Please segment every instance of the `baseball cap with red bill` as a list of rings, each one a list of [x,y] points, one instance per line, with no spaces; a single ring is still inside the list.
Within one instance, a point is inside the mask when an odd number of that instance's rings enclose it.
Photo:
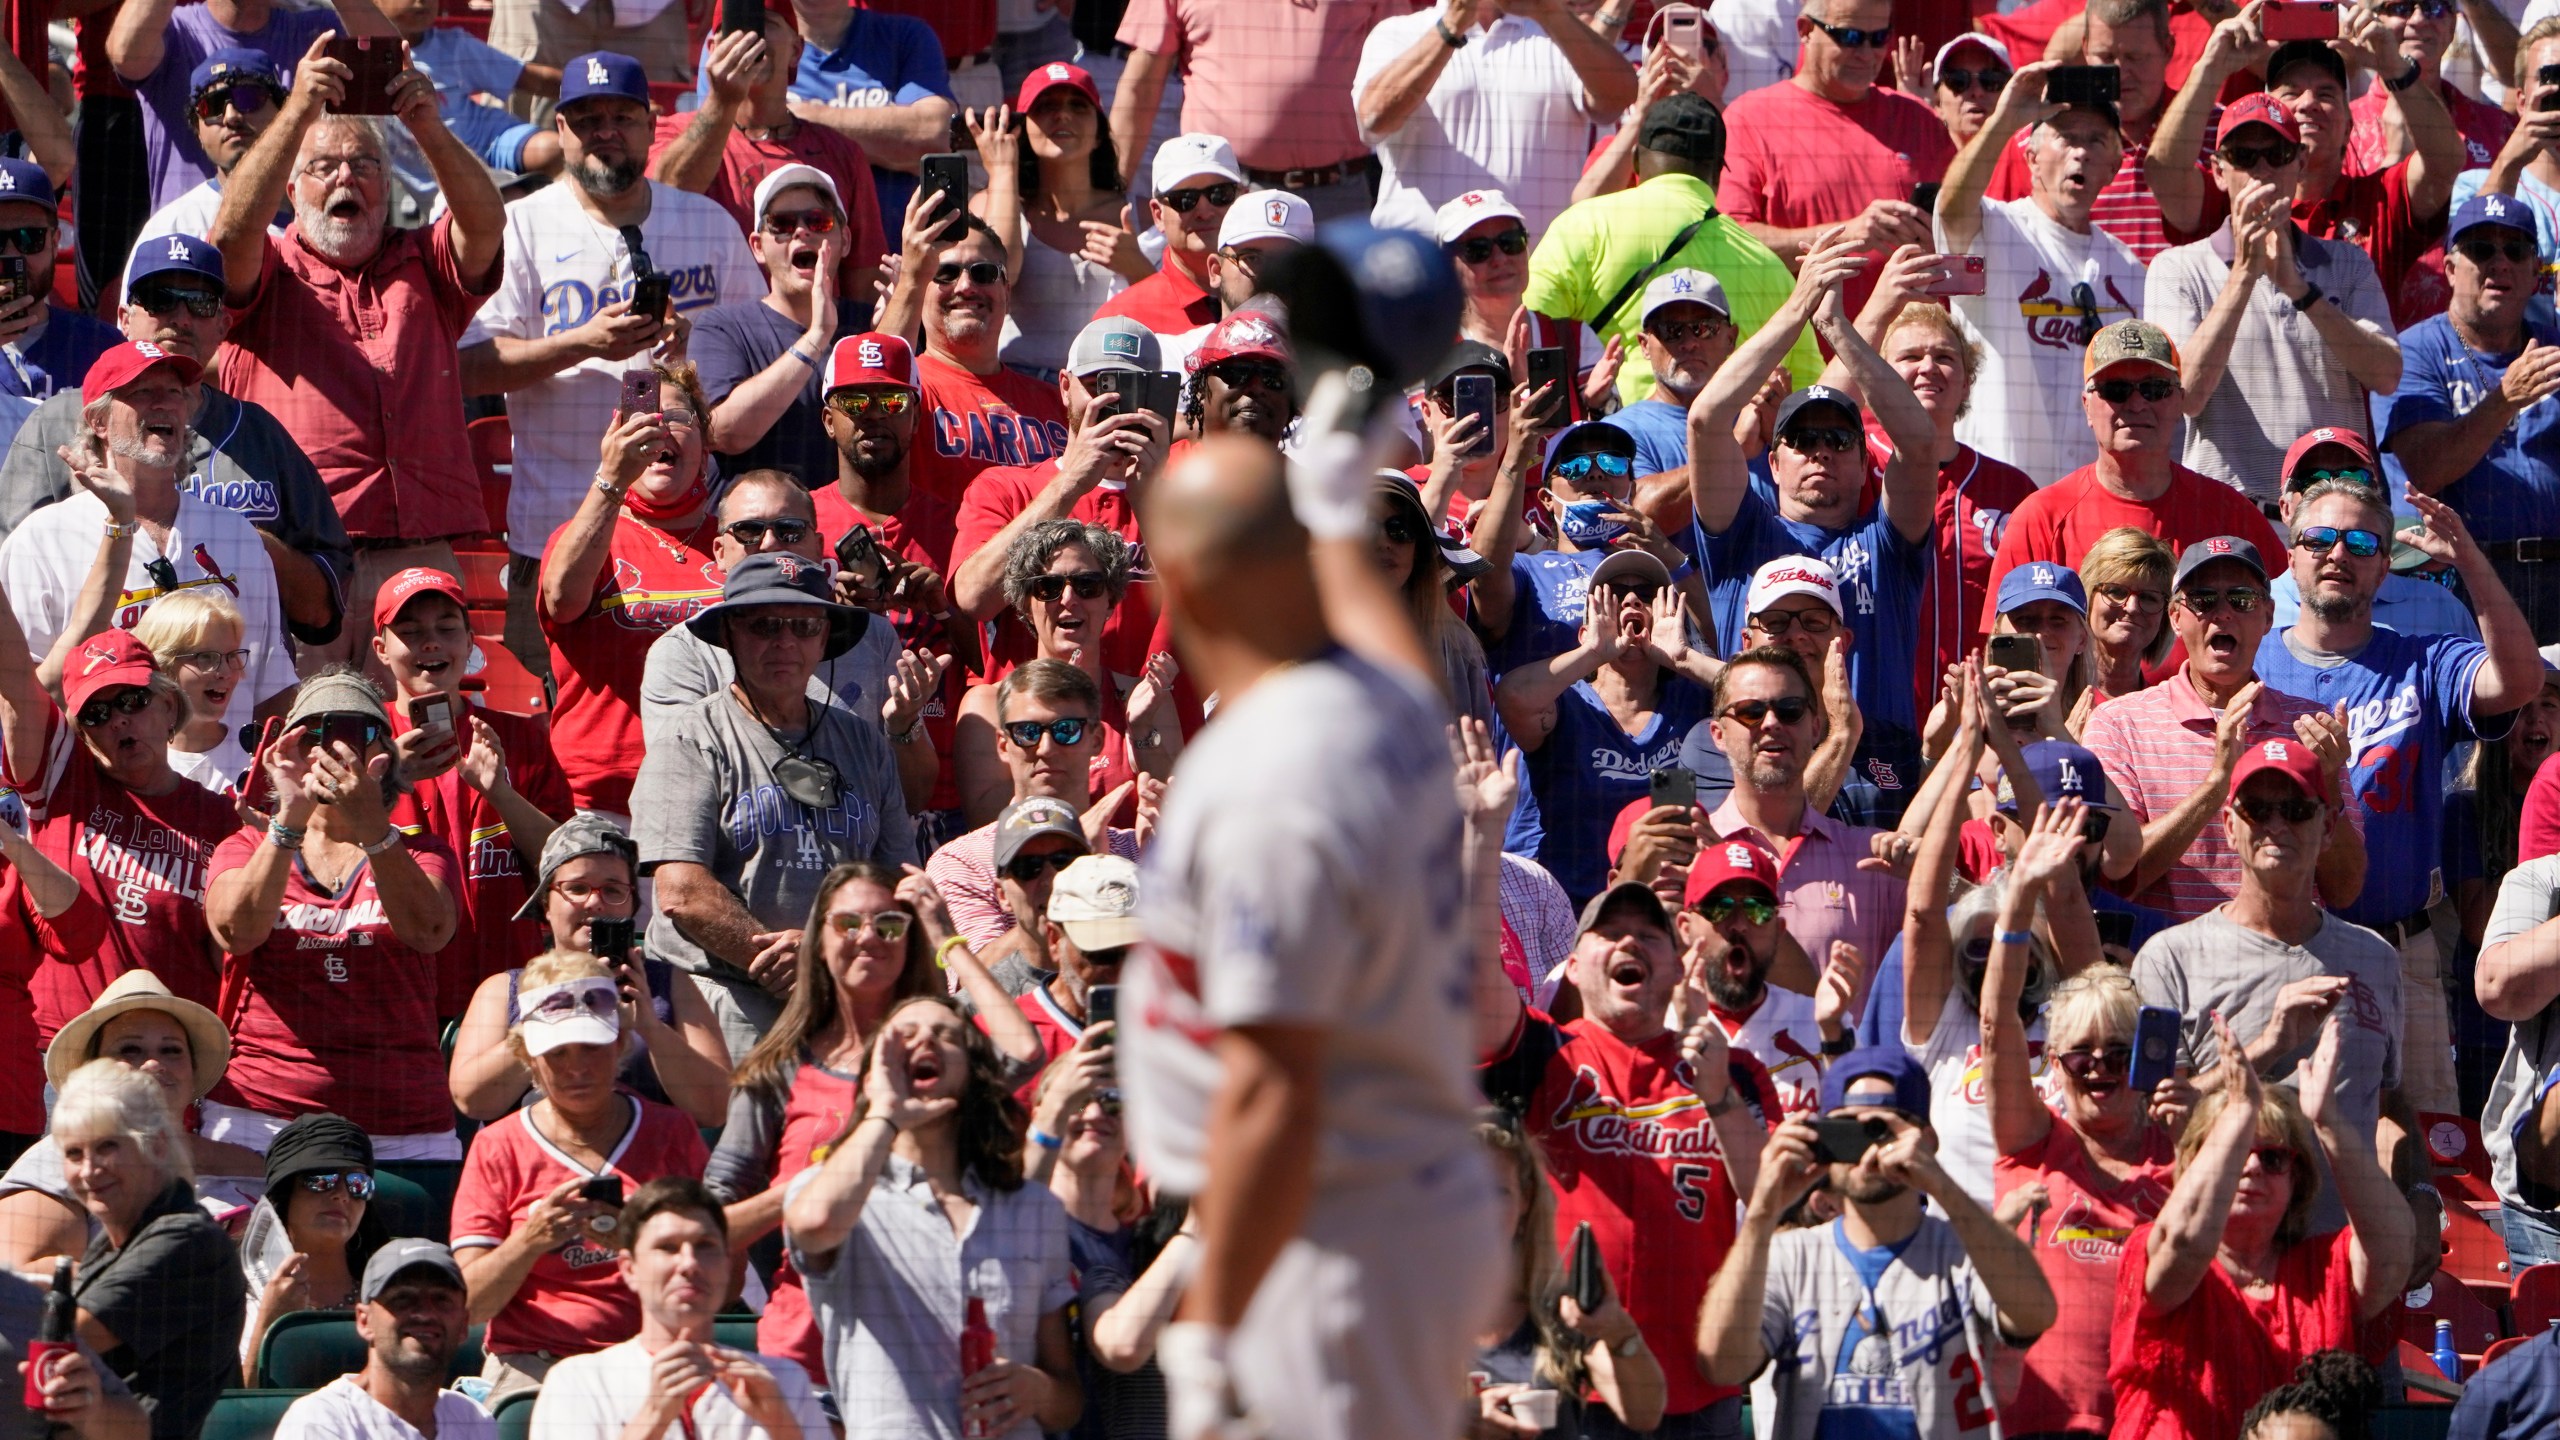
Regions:
[[[446,596],[467,611],[468,603],[459,581],[449,573],[428,567],[410,567],[398,572],[380,587],[375,600],[373,625],[376,630],[387,629],[409,602],[420,595],[432,593]]]
[[[830,392],[851,386],[881,384],[920,389],[912,351],[905,339],[876,332],[865,332],[838,340],[829,358],[825,388]]]
[[[91,697],[106,689],[149,685],[157,670],[152,652],[129,631],[109,628],[81,642],[69,656],[62,682],[66,712],[76,717]]]
[[[150,341],[128,341],[106,350],[92,363],[83,380],[81,390],[83,403],[93,403],[134,382],[155,368],[165,365],[172,367],[181,383],[194,384],[203,372],[197,360],[166,350]]]
[[[1203,367],[1231,359],[1249,357],[1267,358],[1287,365],[1293,360],[1285,337],[1273,316],[1263,310],[1243,309],[1229,315],[1212,329],[1192,355],[1189,368],[1195,373]]]
[[[2216,145],[2227,139],[2239,128],[2252,124],[2267,126],[2287,141],[2299,143],[2302,138],[2298,121],[2291,110],[2269,93],[2257,92],[2246,95],[2223,109],[2216,128]]]
[[[2309,796],[2325,804],[2334,804],[2327,770],[2311,747],[2297,739],[2277,737],[2253,743],[2244,750],[2233,771],[2230,792],[2236,798],[2248,780],[2261,773],[2277,773],[2290,780]]]
[[[1018,90],[1013,107],[1018,116],[1027,116],[1044,94],[1053,88],[1070,88],[1080,94],[1099,112],[1103,108],[1097,85],[1090,73],[1082,67],[1064,62],[1051,62],[1038,66],[1025,76]]]
[[[2361,432],[2351,427],[2319,427],[2302,433],[2286,452],[2280,472],[2285,478],[2287,490],[2305,488],[2317,478],[2311,471],[2302,469],[2302,462],[2316,449],[2327,444],[2341,447],[2353,455],[2366,471],[2364,483],[2379,484],[2381,474],[2378,456],[2370,443]]]
[[[1696,907],[1730,884],[1755,884],[1774,899],[1778,894],[1778,872],[1775,859],[1759,846],[1735,838],[1704,847],[1689,869],[1683,893],[1683,906]]]

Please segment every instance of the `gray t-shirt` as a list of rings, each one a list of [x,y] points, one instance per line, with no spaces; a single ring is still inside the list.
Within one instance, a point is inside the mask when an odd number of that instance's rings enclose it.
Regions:
[[[2322,927],[2298,947],[2229,920],[2226,907],[2218,907],[2194,920],[2162,931],[2141,948],[2132,970],[2142,1004],[2172,1008],[2183,1016],[2181,1061],[2199,1075],[2219,1059],[2210,1017],[2217,1010],[2244,1044],[2265,1030],[2284,984],[2300,979],[2339,975],[2350,979],[2337,1092],[2348,1123],[2370,1136],[2379,1118],[2381,1093],[2400,1084],[2403,1019],[2400,960],[2396,951],[2373,932],[2324,912]],[[2325,1180],[2311,1219],[2314,1233],[2333,1231],[2344,1223],[2344,1211],[2322,1162]],[[2269,1079],[2286,1080],[2310,1055],[2316,1040],[2275,1060],[2264,1072]]]
[[[784,743],[750,716],[725,688],[675,715],[651,742],[634,784],[631,805],[643,875],[670,861],[700,864],[736,893],[762,930],[796,929],[805,924],[825,872],[843,860],[868,859],[895,869],[916,859],[913,831],[888,741],[877,728],[832,705],[814,706],[802,753],[833,765],[839,777],[837,805],[822,812],[791,798],[773,776],[773,767],[789,753]],[[699,974],[724,970],[660,911],[647,930],[648,953]]]
[[[654,749],[668,723],[684,709],[735,681],[734,661],[726,650],[699,639],[685,625],[672,626],[648,647],[640,693],[644,744]],[[806,689],[813,704],[831,701],[876,727],[879,722],[885,691],[900,651],[896,627],[876,615],[852,650],[831,661],[823,662]]]
[[[2560,1078],[2560,1006],[2547,1006],[2537,1014],[2512,1026],[2510,1040],[2483,1111],[2483,1140],[2493,1162],[2493,1183],[2502,1203],[2543,1219],[2546,1224],[2560,1223],[2560,1195],[2538,1184],[2531,1199],[2526,1198],[2515,1152],[2515,1133],[2530,1121],[2548,1088]],[[2546,855],[2519,863],[2504,876],[2482,938],[2482,948],[2518,938],[2554,915],[2560,896],[2560,855]]]

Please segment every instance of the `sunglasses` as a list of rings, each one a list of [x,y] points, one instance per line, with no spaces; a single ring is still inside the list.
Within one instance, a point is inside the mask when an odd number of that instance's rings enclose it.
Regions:
[[[2094,593],[2115,605],[2129,607],[2145,614],[2157,614],[2165,607],[2166,597],[2158,592],[2136,589],[2124,585],[2108,583],[2096,586]]]
[[[1284,366],[1268,362],[1233,360],[1221,362],[1205,367],[1206,373],[1232,391],[1256,387],[1273,394],[1285,394],[1291,389],[1290,374]]]
[[[166,286],[150,286],[132,290],[129,302],[154,316],[166,314],[182,305],[193,318],[211,319],[222,309],[222,296],[210,292]]]
[[[1528,233],[1525,228],[1508,230],[1493,236],[1471,238],[1452,243],[1448,251],[1464,263],[1478,265],[1485,263],[1498,249],[1503,255],[1516,257],[1524,254],[1528,246]]]
[[[1777,917],[1778,907],[1774,900],[1758,895],[1715,895],[1695,907],[1695,911],[1711,924],[1721,924],[1739,910],[1748,924],[1765,926]]]
[[[2236,170],[2251,170],[2259,167],[2278,168],[2292,163],[2302,153],[2299,142],[2278,140],[2257,146],[2239,145],[2223,145],[2217,152],[2224,163]]]
[[[1241,186],[1227,181],[1204,187],[1185,187],[1160,192],[1156,198],[1177,214],[1189,215],[1202,199],[1206,199],[1213,208],[1224,209],[1231,205],[1241,192]]]
[[[905,940],[915,917],[903,911],[887,910],[867,913],[858,911],[832,912],[826,918],[827,926],[843,937],[856,938],[867,932],[886,942],[896,943]]]
[[[769,534],[783,546],[797,545],[808,535],[812,527],[809,522],[793,519],[767,521],[750,519],[733,522],[723,532],[749,549],[759,548]]]
[[[599,981],[593,984],[575,985],[555,990],[524,1013],[549,1021],[565,1019],[583,1012],[619,1025],[620,995],[610,982]]]
[[[2535,258],[2535,248],[2532,242],[2522,239],[2500,241],[2466,238],[2455,245],[2455,250],[2476,265],[2487,265],[2493,258],[2502,257],[2513,263],[2522,263]]]
[[[2156,404],[2166,401],[2178,391],[2178,382],[2165,378],[2155,377],[2137,381],[2116,379],[2092,381],[2088,389],[2110,405],[2123,405],[2138,393],[2146,402]]]
[[[2320,814],[2324,807],[2319,801],[2307,798],[2270,799],[2263,797],[2246,797],[2235,802],[2235,808],[2254,825],[2262,825],[2279,816],[2288,824],[2304,824]]]
[[[1663,588],[1657,583],[1638,580],[1620,580],[1611,582],[1606,588],[1608,593],[1635,600],[1650,606]]]
[[[334,747],[342,744],[359,754],[386,738],[386,728],[380,720],[361,714],[327,714],[306,723],[306,748]]]
[[[1408,518],[1401,515],[1390,515],[1381,524],[1380,533],[1384,539],[1391,543],[1406,545],[1416,544],[1421,538]]]
[[[1080,744],[1092,722],[1084,717],[1065,717],[1048,722],[1032,721],[1006,722],[1002,728],[1007,738],[1019,749],[1027,751],[1036,748],[1044,734],[1055,740],[1061,746],[1071,747]]]
[[[839,226],[838,217],[831,211],[821,208],[791,213],[775,213],[766,216],[761,227],[768,236],[778,239],[787,238],[799,231],[821,236],[833,233]]]
[[[194,116],[200,123],[213,123],[220,118],[226,109],[235,109],[245,116],[257,114],[281,101],[280,92],[262,83],[241,82],[225,86],[210,87],[194,96],[191,105]]]
[[[136,686],[124,689],[111,696],[92,699],[82,706],[77,715],[78,722],[84,729],[94,729],[105,725],[118,716],[129,716],[142,712],[151,702],[152,696],[148,688]]]
[[[965,263],[945,262],[936,267],[932,278],[935,285],[948,286],[954,284],[965,274],[970,281],[981,286],[992,286],[1005,282],[1005,271],[1001,264],[989,260]]]
[[[1802,454],[1811,455],[1826,451],[1843,454],[1850,453],[1858,447],[1860,437],[1857,431],[1848,428],[1807,426],[1793,429],[1777,438],[1779,443]]]
[[[1790,611],[1768,610],[1751,617],[1752,623],[1771,639],[1781,638],[1793,631],[1800,631],[1809,637],[1829,636],[1839,624],[1837,618],[1826,608],[1815,607]]]
[[[915,392],[901,389],[871,391],[847,390],[832,393],[826,398],[829,406],[849,418],[860,418],[876,412],[886,416],[902,415],[915,403]]]
[[[2316,554],[2324,555],[2342,543],[2348,555],[2358,558],[2369,558],[2379,554],[2383,546],[2383,538],[2375,532],[2359,528],[2342,529],[2331,526],[2311,526],[2299,531],[2294,540],[2295,547]]]
[[[2295,1152],[2290,1146],[2273,1144],[2255,1146],[2249,1153],[2256,1162],[2262,1172],[2290,1171],[2295,1159]]]
[[[1612,453],[1595,453],[1574,456],[1558,462],[1549,470],[1550,477],[1576,483],[1582,482],[1595,473],[1614,479],[1630,477],[1634,465],[1632,458]]]
[[[1747,726],[1757,727],[1773,711],[1781,723],[1792,725],[1802,721],[1809,712],[1810,702],[1803,697],[1789,696],[1772,701],[1755,699],[1732,702],[1720,712],[1723,717]]]
[[[1836,44],[1844,48],[1868,47],[1882,49],[1890,44],[1893,28],[1891,24],[1871,29],[1835,26],[1813,19],[1812,24]]]
[[[370,1200],[375,1190],[374,1175],[364,1171],[349,1171],[341,1173],[307,1173],[299,1177],[299,1188],[303,1193],[328,1194],[343,1189],[350,1199],[361,1202]]]
[[[1045,873],[1060,872],[1082,856],[1081,852],[1060,851],[1036,856],[1018,856],[1002,868],[1002,873],[1019,884],[1027,886],[1035,882]]]
[[[2421,14],[2430,19],[2445,19],[2454,15],[2456,7],[2451,0],[2388,0],[2374,7],[2377,13],[2395,19],[2405,20]]]
[[[1711,338],[1731,322],[1721,319],[1705,319],[1690,321],[1669,320],[1648,325],[1645,331],[1666,344],[1677,345],[1696,340]]]
[[[1978,86],[1982,91],[1995,95],[2004,89],[2011,77],[2012,72],[1996,67],[1987,67],[1977,70],[1955,67],[1951,67],[1940,72],[1937,78],[1940,85],[1959,94]]]
[[[1071,587],[1078,598],[1090,600],[1103,596],[1108,588],[1106,576],[1100,571],[1080,571],[1069,574],[1045,574],[1034,578],[1026,588],[1030,597],[1044,603],[1057,603]]]
[[[2268,598],[2265,591],[2245,586],[2235,586],[2222,589],[2192,589],[2180,592],[2177,598],[2182,606],[2198,617],[2212,616],[2226,602],[2235,613],[2249,614]]]
[[[2368,485],[2375,484],[2375,477],[2370,469],[2362,467],[2332,468],[2322,467],[2309,470],[2295,477],[2295,488],[2305,487],[2311,484],[2332,480]]]
[[[829,624],[828,618],[820,615],[763,615],[729,621],[733,631],[742,631],[756,640],[773,640],[786,633],[799,640],[814,640],[826,635]]]
[[[0,228],[0,245],[20,255],[35,255],[52,246],[55,230],[47,224]]]
[[[2130,1046],[2110,1045],[2094,1050],[2073,1050],[2056,1053],[2053,1057],[2056,1064],[2075,1079],[2085,1082],[2102,1077],[2120,1079],[2128,1073],[2131,1056]]]

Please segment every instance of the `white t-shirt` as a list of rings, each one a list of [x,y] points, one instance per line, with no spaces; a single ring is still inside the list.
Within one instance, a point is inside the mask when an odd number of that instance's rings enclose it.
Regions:
[[[579,206],[574,185],[559,183],[507,206],[503,280],[460,341],[462,349],[499,337],[528,340],[576,329],[604,306],[627,298],[636,276],[622,236]],[[598,445],[619,399],[622,372],[647,364],[644,354],[619,361],[587,360],[506,395],[515,445],[508,522],[510,548],[517,554],[538,558],[552,533],[573,516],[596,471]],[[735,219],[715,201],[651,181],[651,211],[640,227],[643,245],[655,270],[672,276],[672,307],[681,313],[760,298],[768,288]]]
[[[1727,103],[1752,91],[1789,80],[1795,73],[1801,42],[1794,25],[1800,12],[1799,0],[1722,0],[1714,6],[1712,19],[1725,48],[1728,66]]]
[[[1589,98],[1563,51],[1537,22],[1512,15],[1470,26],[1467,46],[1449,55],[1425,98],[1391,134],[1369,134],[1381,166],[1372,220],[1378,226],[1432,231],[1437,206],[1472,189],[1498,188],[1522,210],[1530,235],[1539,236],[1568,205],[1590,144]],[[1365,41],[1352,90],[1356,97],[1441,20],[1435,7],[1378,22]]]
[[[255,705],[297,683],[296,669],[283,631],[280,595],[260,533],[236,512],[182,494],[165,551],[146,530],[133,537],[124,590],[110,621],[115,628],[131,630],[162,591],[149,574],[149,564],[165,558],[177,573],[176,591],[217,584],[227,590],[244,616],[248,667],[225,707],[224,724],[235,732],[250,720]],[[69,621],[109,516],[102,500],[81,491],[35,511],[0,545],[0,581],[35,656],[47,654]]]
[[[1952,983],[1936,1024],[1926,1043],[1909,1049],[1929,1073],[1931,1085],[1930,1124],[1937,1134],[1940,1166],[1975,1200],[1987,1209],[1995,1203],[1993,1168],[1997,1153],[1987,1114],[1987,1086],[1983,1076],[1979,1013],[1960,983]],[[2031,1077],[2049,1104],[2054,1099],[2044,1045],[2044,1020],[2041,1013],[2027,1031]]]
[[[1787,1116],[1806,1114],[1817,1109],[1824,1066],[1813,998],[1775,985],[1767,985],[1760,1005],[1738,1023],[1721,1011],[1714,1012],[1731,1048],[1750,1053],[1769,1072]]]
[[[1126,970],[1120,1065],[1135,1155],[1174,1193],[1197,1194],[1204,1181],[1208,1105],[1222,1072],[1211,1046],[1218,1029],[1260,1023],[1317,1026],[1329,1032],[1314,1183],[1325,1189],[1409,1182],[1475,1148],[1471,984],[1463,915],[1460,825],[1445,743],[1446,705],[1412,679],[1338,650],[1274,674],[1219,708],[1218,720],[1187,749],[1143,865],[1146,939]]]
[[[651,1356],[636,1338],[597,1352],[563,1359],[545,1376],[531,1421],[531,1440],[608,1440],[618,1435],[651,1390]],[[670,1427],[669,1440],[680,1434],[687,1440],[754,1440],[769,1433],[749,1419],[726,1387],[715,1384],[696,1397],[689,1410],[690,1425]],[[800,1425],[803,1440],[826,1440],[833,1430],[801,1366],[778,1356],[760,1355],[754,1358],[771,1371],[782,1399]]]
[[[293,1402],[278,1422],[273,1440],[421,1440],[420,1431],[376,1400],[350,1376],[343,1376]],[[444,1390],[438,1393],[435,1412],[437,1440],[496,1440],[495,1421],[477,1404],[459,1392]]]
[[[1956,426],[1956,438],[1990,456],[2017,466],[2042,486],[2094,461],[2097,446],[2081,408],[2084,319],[2088,313],[2075,298],[2076,287],[2086,284],[2098,327],[2139,316],[2147,275],[2131,248],[2100,228],[2076,234],[2045,215],[2031,199],[1982,201],[1980,235],[1971,249],[1985,260],[1986,294],[1954,298],[1955,312],[1983,347],[1983,363],[1974,381],[1972,405]],[[1936,240],[1942,252],[1959,250],[1940,228]]]
[[[179,234],[200,240],[209,236],[223,200],[218,179],[207,179],[183,193],[153,213],[142,226],[131,249],[137,252],[143,243],[153,238]],[[280,241],[285,237],[287,227],[271,222],[267,229],[271,240]],[[121,273],[117,279],[120,300],[127,291]]]

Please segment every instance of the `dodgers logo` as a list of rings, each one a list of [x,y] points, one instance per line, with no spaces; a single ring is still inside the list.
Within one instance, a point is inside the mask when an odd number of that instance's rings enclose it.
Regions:
[[[594,85],[601,85],[609,83],[609,73],[600,59],[591,57],[587,60],[585,78],[587,84]]]

